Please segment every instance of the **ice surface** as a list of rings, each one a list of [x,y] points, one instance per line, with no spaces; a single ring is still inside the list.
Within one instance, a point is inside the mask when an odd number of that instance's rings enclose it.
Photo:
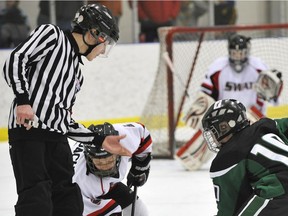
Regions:
[[[149,178],[146,184],[138,189],[138,194],[148,207],[149,208],[150,216],[211,216],[216,214],[216,205],[214,199],[213,185],[209,177],[209,163],[205,164],[201,170],[192,172],[188,172],[184,170],[177,160],[166,160],[154,159],[151,163],[151,170]],[[17,197],[14,178],[9,155],[8,144],[6,143],[0,143],[0,165],[1,169],[0,176],[0,216],[11,216],[15,215],[14,211],[14,207]]]

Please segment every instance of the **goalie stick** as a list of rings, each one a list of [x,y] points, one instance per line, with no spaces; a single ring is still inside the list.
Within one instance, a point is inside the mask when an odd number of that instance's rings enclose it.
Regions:
[[[174,75],[176,76],[178,80],[185,89],[185,93],[186,96],[189,97],[189,95],[186,88],[185,88],[185,84],[184,81],[183,81],[178,73],[176,73],[176,71],[172,61],[169,56],[168,52],[167,51],[163,53],[162,56],[165,61],[166,64]]]

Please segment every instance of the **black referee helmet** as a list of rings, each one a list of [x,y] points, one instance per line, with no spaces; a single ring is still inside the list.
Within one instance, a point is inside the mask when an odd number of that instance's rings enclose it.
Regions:
[[[82,33],[82,34],[92,29],[96,29],[97,30],[99,34],[103,33],[110,37],[116,42],[118,41],[119,37],[119,29],[115,19],[111,12],[108,8],[103,5],[99,4],[90,4],[82,6],[78,11],[77,11],[74,19],[72,22],[73,32]]]

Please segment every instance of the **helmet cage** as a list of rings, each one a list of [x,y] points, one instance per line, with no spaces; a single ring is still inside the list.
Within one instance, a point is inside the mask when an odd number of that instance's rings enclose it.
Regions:
[[[235,100],[231,99],[227,100],[218,101],[209,108],[202,121],[203,127],[203,134],[204,138],[207,143],[209,150],[217,152],[217,149],[220,149],[223,143],[223,139],[230,135],[235,133],[241,130],[249,125],[249,122],[246,115],[246,109],[243,104]],[[219,107],[216,103],[223,102],[223,104]]]
[[[229,62],[231,66],[231,68],[232,66],[237,73],[241,72],[247,64],[248,62],[248,57],[250,53],[250,46],[251,48],[250,40],[251,38],[240,35],[234,34],[236,35],[232,35],[228,40],[229,58]]]
[[[207,144],[209,150],[213,152],[217,153],[221,147],[221,143],[218,142],[214,135],[214,133],[216,133],[218,132],[214,130],[214,131],[213,133],[213,128],[210,129],[212,130],[204,130],[203,132],[203,136]]]
[[[249,50],[247,49],[229,49],[229,62],[231,66],[232,67],[233,67],[235,71],[239,73],[239,72],[243,71],[244,67],[246,66],[248,62],[248,58]]]
[[[97,176],[102,177],[115,176],[118,172],[119,164],[121,159],[119,155],[114,155],[108,152],[102,148],[100,147],[102,143],[98,143],[94,144],[84,144],[84,153],[86,161],[87,167],[87,171]],[[106,122],[103,124],[97,125],[93,125],[93,124],[88,127],[88,129],[92,131],[96,134],[101,137],[105,137],[111,135],[119,135],[119,132],[114,128],[112,124]],[[112,156],[116,161],[111,169],[106,170],[98,169],[95,165],[93,161],[93,159],[105,159]],[[107,162],[111,162],[110,160]],[[101,160],[104,161],[106,160]]]
[[[113,176],[117,174],[121,159],[119,155],[114,155],[108,152],[101,148],[97,147],[93,145],[84,145],[84,153],[86,161],[87,169],[88,167],[89,172],[99,177],[109,177]],[[93,159],[97,159],[98,162],[104,166],[108,165],[112,167],[109,169],[100,169],[96,167],[95,162],[93,162]]]

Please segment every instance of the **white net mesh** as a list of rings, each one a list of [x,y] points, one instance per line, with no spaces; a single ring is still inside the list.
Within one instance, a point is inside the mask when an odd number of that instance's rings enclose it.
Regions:
[[[160,49],[159,64],[153,87],[142,115],[140,121],[144,123],[150,131],[154,142],[154,147],[153,151],[155,156],[172,158],[177,144],[185,142],[190,139],[194,132],[191,128],[185,127],[182,121],[182,117],[191,105],[195,95],[199,89],[209,65],[217,58],[228,55],[227,42],[227,33],[222,32],[236,32],[243,35],[251,37],[251,55],[259,57],[271,68],[275,68],[283,72],[284,88],[281,95],[280,104],[288,104],[288,70],[288,25],[266,25],[268,26],[240,27],[228,27],[221,29],[221,27],[209,28],[191,28],[165,27],[159,29]],[[203,36],[203,40],[201,42],[201,36]]]

